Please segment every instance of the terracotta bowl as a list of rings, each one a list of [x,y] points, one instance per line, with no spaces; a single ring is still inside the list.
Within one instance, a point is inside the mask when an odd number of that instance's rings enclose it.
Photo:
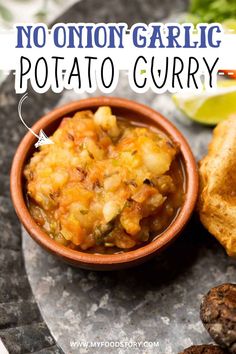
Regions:
[[[56,130],[62,118],[66,116],[72,116],[75,111],[88,109],[95,110],[100,106],[105,105],[109,105],[115,114],[126,119],[145,122],[157,127],[165,133],[174,141],[178,143],[180,147],[180,156],[185,171],[186,183],[186,195],[184,203],[177,217],[172,223],[158,238],[146,245],[138,249],[118,254],[107,255],[91,254],[70,249],[57,243],[46,234],[36,223],[30,214],[25,200],[24,191],[24,181],[23,174],[24,166],[35,150],[34,145],[36,141],[34,136],[30,133],[27,133],[21,142],[17,150],[13,161],[10,179],[11,183],[11,195],[16,212],[21,222],[31,237],[43,248],[67,262],[75,266],[96,270],[111,270],[125,268],[142,263],[163,250],[168,245],[179,235],[191,216],[197,198],[198,188],[198,174],[196,164],[190,148],[184,137],[181,134],[170,122],[159,113],[144,105],[121,98],[111,97],[97,97],[76,101],[55,109],[37,121],[37,123],[32,128],[37,134],[42,128],[48,136]]]

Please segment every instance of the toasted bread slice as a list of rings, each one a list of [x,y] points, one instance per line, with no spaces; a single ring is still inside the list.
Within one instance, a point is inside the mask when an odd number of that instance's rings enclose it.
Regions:
[[[218,124],[214,130],[212,142],[210,144],[207,156],[203,158],[200,164],[200,193],[198,207],[201,221],[211,234],[213,234],[225,248],[229,256],[236,257],[236,115]]]

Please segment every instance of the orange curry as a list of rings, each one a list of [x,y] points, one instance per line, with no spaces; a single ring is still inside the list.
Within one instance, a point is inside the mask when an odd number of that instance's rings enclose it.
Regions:
[[[70,248],[93,253],[113,253],[136,248],[145,244],[153,239],[153,235],[161,234],[171,223],[176,216],[182,204],[184,195],[184,175],[178,155],[178,146],[161,132],[150,127],[133,122],[128,123],[112,114],[110,107],[101,107],[94,113],[90,111],[79,111],[71,118],[64,118],[59,127],[50,138],[55,144],[40,147],[40,151],[36,151],[25,168],[27,198],[30,212],[37,223],[57,242]]]

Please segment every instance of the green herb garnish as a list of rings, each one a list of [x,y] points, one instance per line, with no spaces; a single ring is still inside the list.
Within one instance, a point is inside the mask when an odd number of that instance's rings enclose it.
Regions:
[[[189,20],[195,24],[202,22],[210,23],[215,22],[222,22],[229,19],[236,19],[236,0],[191,0],[189,10],[190,17]]]

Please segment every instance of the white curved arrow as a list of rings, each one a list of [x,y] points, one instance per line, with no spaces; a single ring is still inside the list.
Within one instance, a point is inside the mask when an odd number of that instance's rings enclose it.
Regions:
[[[45,132],[41,129],[39,133],[39,135],[34,132],[25,122],[22,116],[21,109],[22,111],[22,105],[28,96],[27,92],[20,100],[18,106],[18,113],[21,120],[24,125],[38,140],[35,144],[36,149],[37,148],[40,146],[45,145],[54,144],[54,142],[48,138]]]

